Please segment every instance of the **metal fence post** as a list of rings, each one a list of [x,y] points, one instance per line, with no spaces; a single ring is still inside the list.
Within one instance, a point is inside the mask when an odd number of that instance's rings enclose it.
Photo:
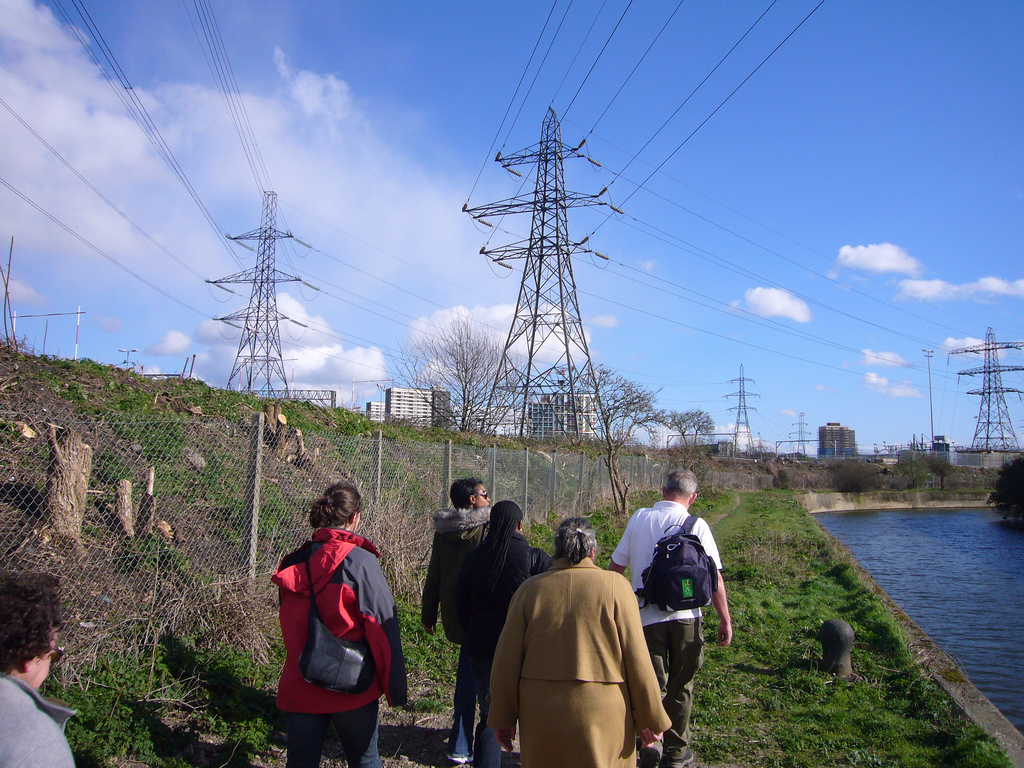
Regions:
[[[260,499],[260,477],[263,453],[264,412],[253,414],[252,421],[252,433],[250,437],[249,464],[247,476],[247,495],[250,505],[247,511],[250,522],[249,552],[248,561],[248,575],[250,580],[255,580],[256,574],[256,569]]]
[[[448,491],[451,487],[452,483],[452,440],[446,440],[444,458],[444,470],[445,482],[444,486],[441,490],[441,502],[440,507],[445,508],[448,504]]]
[[[557,458],[557,452],[552,450],[551,457],[551,467],[550,490],[550,511],[555,512],[557,508],[557,474],[556,470]]]
[[[375,505],[380,509],[380,494],[382,470],[382,431],[377,429],[376,436],[376,460],[375,483]]]
[[[491,446],[489,460],[490,467],[489,472],[489,486],[492,497],[497,494],[496,485],[496,459],[497,449],[495,446]]]
[[[523,505],[522,505],[524,516],[528,522],[530,520],[529,513],[528,488],[529,466],[529,448],[524,448],[524,459],[523,480],[522,491]]]
[[[580,454],[578,487],[575,503],[574,514],[579,515],[583,513],[584,499],[586,498],[584,494],[584,476],[586,460],[586,455],[583,453]]]

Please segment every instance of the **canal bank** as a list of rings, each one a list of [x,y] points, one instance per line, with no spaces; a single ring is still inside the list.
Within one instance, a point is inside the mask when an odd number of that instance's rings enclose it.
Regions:
[[[987,507],[988,491],[950,491],[933,490],[929,491],[886,491],[859,493],[835,493],[797,492],[795,496],[809,513],[891,509],[946,509],[979,508]]]
[[[978,725],[996,740],[1014,765],[1024,768],[1024,736],[1007,718],[970,680],[961,665],[934,640],[886,591],[859,562],[852,551],[822,526],[822,531],[835,542],[835,546],[847,554],[863,582],[869,586],[887,606],[906,631],[908,646],[916,661],[942,689],[947,692],[962,715]],[[983,505],[969,502],[978,498],[977,494],[956,494],[962,498],[950,499],[953,494],[943,494],[937,499],[920,499],[927,504],[908,505],[908,498],[893,498],[893,494],[803,494],[798,497],[809,512],[833,512],[863,510],[954,509],[976,508]],[[980,673],[983,679],[992,677],[987,668]],[[827,498],[808,498],[815,496]]]

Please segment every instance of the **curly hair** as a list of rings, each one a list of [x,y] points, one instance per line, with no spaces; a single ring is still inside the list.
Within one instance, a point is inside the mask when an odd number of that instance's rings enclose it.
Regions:
[[[333,484],[326,488],[322,496],[315,500],[312,504],[309,515],[310,524],[315,529],[326,527],[348,527],[354,515],[362,512],[362,500],[358,489],[352,482],[342,481]]]
[[[591,555],[597,548],[596,532],[587,518],[581,517],[563,519],[555,533],[554,542],[555,558],[566,558],[571,565],[575,565]]]
[[[6,673],[13,672],[24,663],[44,654],[51,649],[53,634],[63,627],[58,577],[40,572],[24,572],[2,571],[0,575],[0,670]]]

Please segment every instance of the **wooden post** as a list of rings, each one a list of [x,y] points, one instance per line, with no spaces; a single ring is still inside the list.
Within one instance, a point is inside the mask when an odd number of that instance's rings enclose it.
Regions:
[[[254,581],[256,576],[256,570],[260,497],[261,468],[263,456],[263,434],[265,423],[265,417],[264,413],[253,414],[252,423],[252,430],[250,439],[249,464],[247,479],[247,497],[249,501],[248,515],[250,522],[249,552],[248,563],[248,574],[250,581]]]
[[[89,476],[91,472],[92,448],[82,440],[78,434],[69,428],[48,424],[48,442],[52,452],[52,459],[47,476],[44,518],[57,536],[69,539],[80,545],[81,529],[86,505]]]
[[[118,519],[126,535],[130,538],[134,538],[134,514],[132,506],[132,482],[126,479],[122,479],[118,481],[116,489],[115,510]]]
[[[148,534],[152,532],[155,516],[155,502],[154,491],[155,467],[151,466],[147,470],[146,492],[141,500],[136,520],[139,532],[142,534]]]

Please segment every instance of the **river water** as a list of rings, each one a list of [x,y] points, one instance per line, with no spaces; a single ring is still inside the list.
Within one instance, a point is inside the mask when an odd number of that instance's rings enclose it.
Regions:
[[[1024,532],[1000,526],[1000,517],[988,510],[885,510],[817,514],[817,519],[852,551],[857,560],[918,625],[959,662],[971,680],[1021,731],[1024,726]]]

